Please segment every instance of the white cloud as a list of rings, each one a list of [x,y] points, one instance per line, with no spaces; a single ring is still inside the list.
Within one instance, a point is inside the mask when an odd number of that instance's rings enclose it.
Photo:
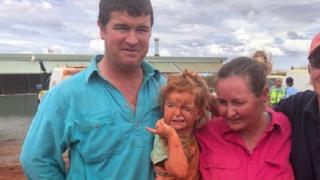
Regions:
[[[94,52],[98,52],[102,53],[104,50],[104,41],[99,39],[94,39],[96,40],[92,40],[89,42],[89,46],[90,50],[92,50]]]
[[[286,51],[288,51],[298,53],[306,53],[310,45],[310,40],[292,40],[288,39],[288,41],[287,39],[283,45],[283,49]]]

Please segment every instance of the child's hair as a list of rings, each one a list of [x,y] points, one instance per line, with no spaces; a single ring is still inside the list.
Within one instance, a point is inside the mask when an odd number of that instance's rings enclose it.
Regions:
[[[189,70],[184,70],[183,72],[177,75],[171,75],[168,77],[168,81],[166,86],[165,86],[161,89],[160,98],[161,109],[163,113],[164,107],[164,105],[165,101],[172,92],[189,92],[193,94],[195,98],[195,103],[196,107],[200,110],[201,115],[197,122],[196,127],[203,123],[199,121],[205,121],[208,117],[208,108],[209,98],[210,92],[207,84],[203,78],[199,75]]]

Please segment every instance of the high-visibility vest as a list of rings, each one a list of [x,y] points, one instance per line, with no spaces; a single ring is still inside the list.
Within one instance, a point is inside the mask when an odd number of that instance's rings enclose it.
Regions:
[[[273,105],[277,104],[279,101],[285,97],[285,89],[281,88],[277,88],[273,86],[272,86],[270,90],[269,96],[270,100],[270,103]]]

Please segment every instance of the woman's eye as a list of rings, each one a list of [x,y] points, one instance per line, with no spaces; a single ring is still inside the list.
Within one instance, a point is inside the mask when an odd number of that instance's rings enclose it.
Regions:
[[[226,101],[219,99],[217,100],[218,104],[222,105],[226,105],[228,103]]]

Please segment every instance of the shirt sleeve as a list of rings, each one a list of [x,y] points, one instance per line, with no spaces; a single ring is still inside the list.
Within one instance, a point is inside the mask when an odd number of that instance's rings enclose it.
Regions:
[[[40,104],[37,112],[32,122],[25,139],[21,152],[20,159],[21,165],[28,179],[49,179],[58,180],[65,179],[66,172],[65,163],[63,157],[63,153],[66,149],[67,145],[65,138],[68,133],[65,129],[65,123],[66,113],[60,110],[58,106],[59,102],[58,93],[55,95],[48,93]]]
[[[151,159],[154,165],[167,159],[168,157],[168,147],[165,141],[157,135],[155,135],[155,137],[153,149],[151,153]]]
[[[293,118],[292,116],[293,110],[294,100],[293,102],[294,96],[290,96],[290,97],[283,99],[276,105],[273,108],[275,111],[284,113],[287,117],[288,116],[289,119],[292,123]]]

